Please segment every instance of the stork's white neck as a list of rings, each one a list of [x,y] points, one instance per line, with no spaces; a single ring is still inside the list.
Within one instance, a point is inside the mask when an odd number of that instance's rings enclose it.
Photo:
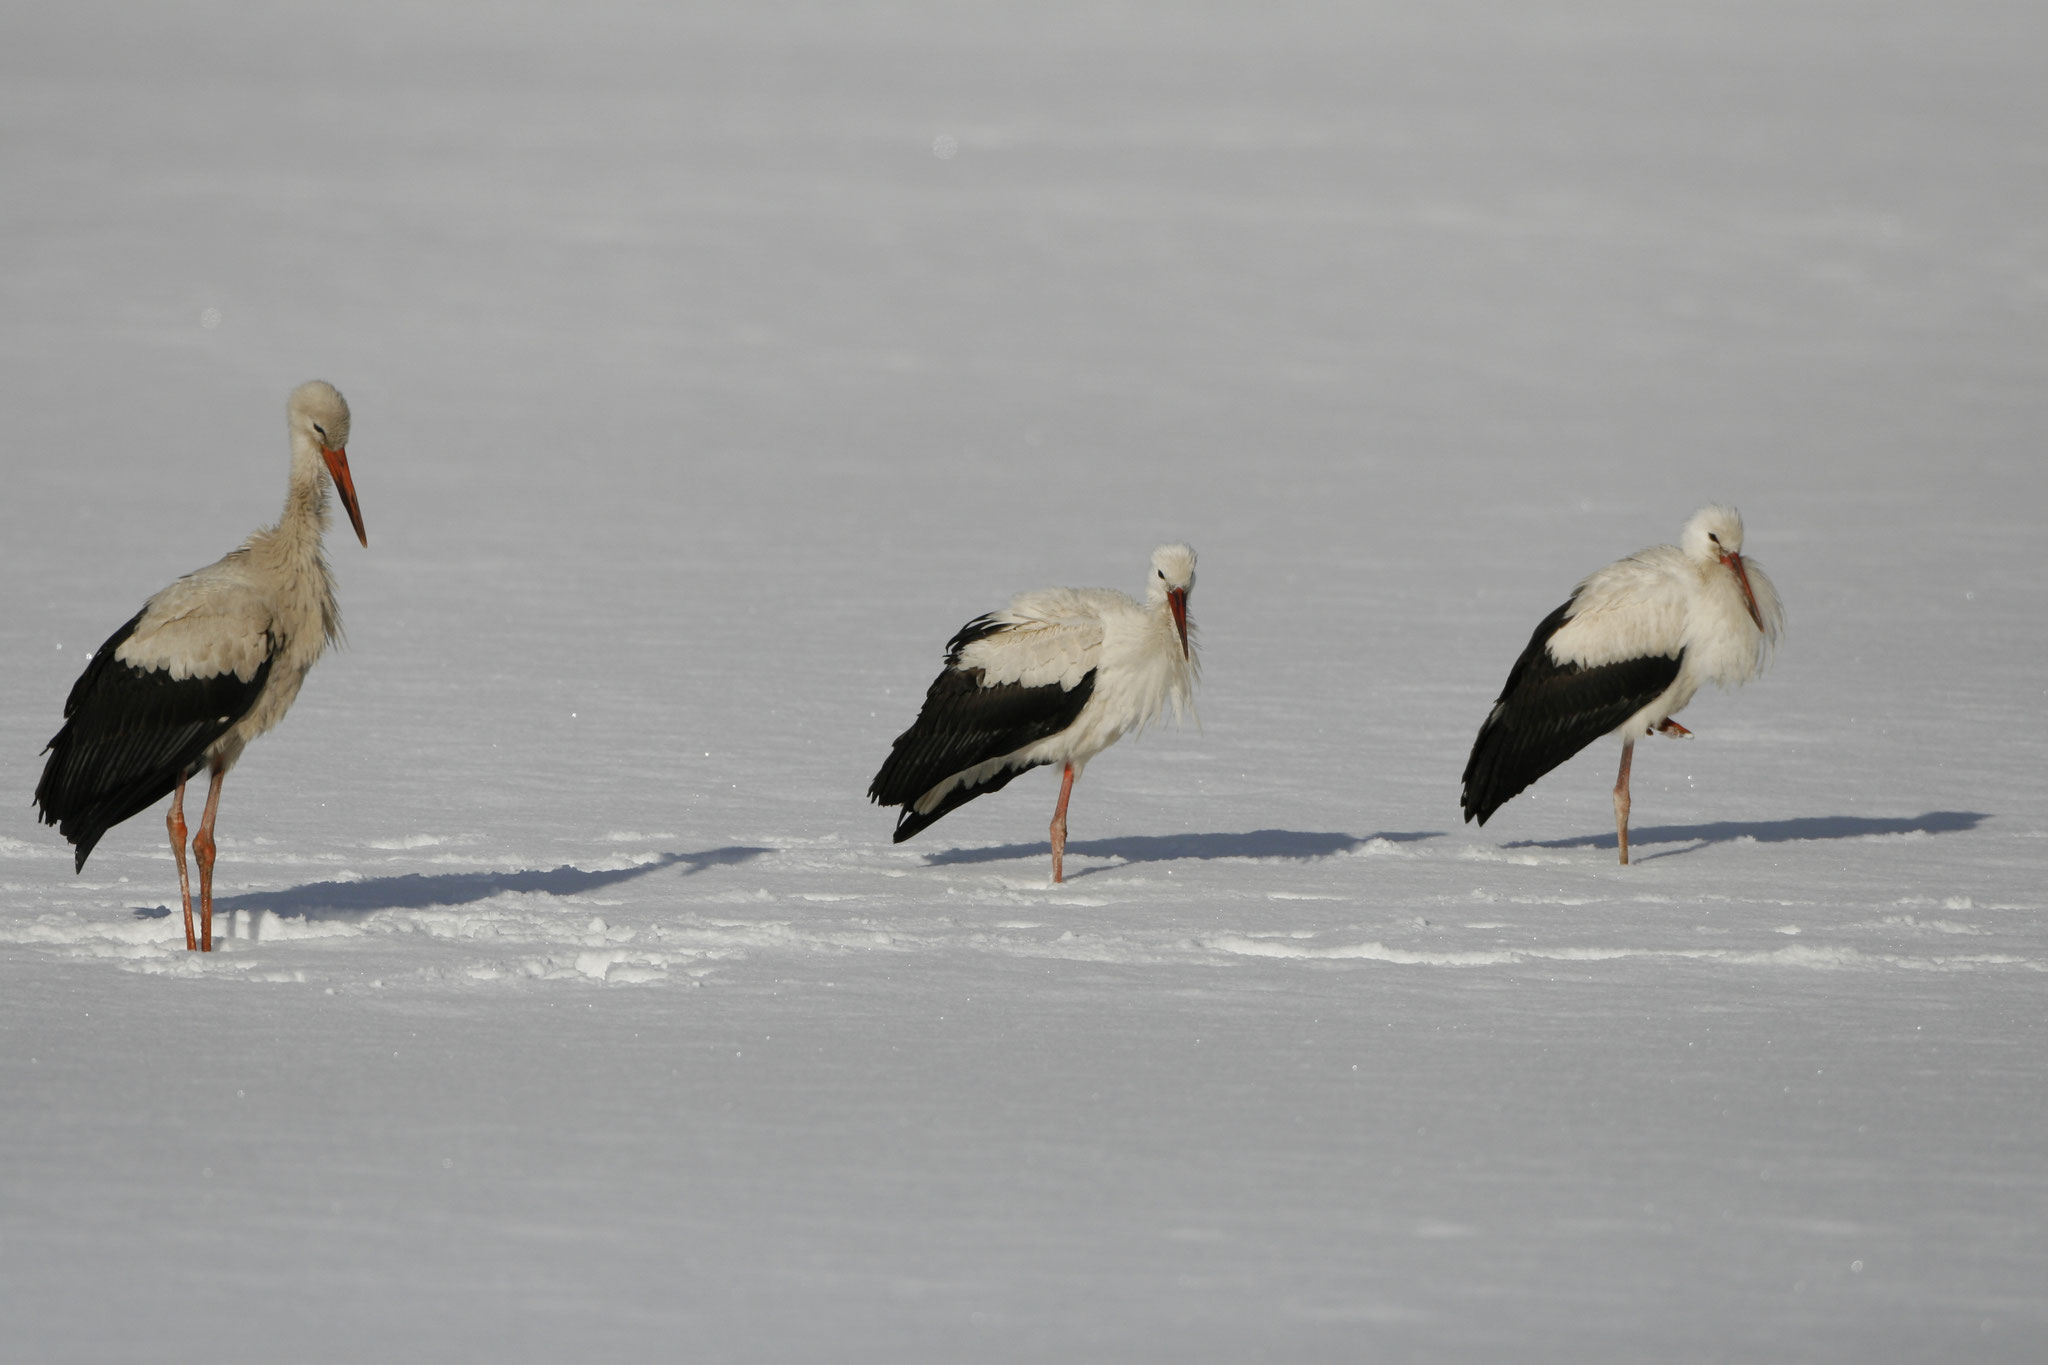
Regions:
[[[317,551],[319,540],[328,523],[330,476],[318,444],[310,435],[295,431],[292,435],[292,459],[286,501],[275,533],[309,537]]]
[[[331,571],[324,555],[323,536],[328,522],[330,477],[317,442],[294,431],[290,477],[282,514],[275,525],[251,535],[243,550],[262,564],[278,595],[280,625],[294,638],[295,647],[310,650],[303,663],[308,668],[324,643],[340,641],[342,631]]]

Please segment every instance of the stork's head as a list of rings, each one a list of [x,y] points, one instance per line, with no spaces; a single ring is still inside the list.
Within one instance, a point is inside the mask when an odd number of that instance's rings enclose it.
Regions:
[[[296,387],[288,401],[288,426],[295,445],[306,442],[318,450],[362,545],[367,546],[367,539],[346,455],[351,420],[348,405],[339,391],[325,381],[313,380]]]
[[[1151,562],[1153,573],[1148,588],[1148,599],[1155,602],[1163,599],[1171,610],[1185,659],[1191,655],[1188,637],[1187,600],[1195,581],[1196,553],[1185,542],[1158,546],[1153,552]]]
[[[1744,532],[1742,519],[1738,511],[1725,505],[1714,504],[1701,508],[1685,525],[1680,547],[1689,559],[1709,571],[1717,564],[1731,572],[1740,588],[1749,615],[1760,631],[1772,635],[1776,631],[1768,629],[1741,552]]]

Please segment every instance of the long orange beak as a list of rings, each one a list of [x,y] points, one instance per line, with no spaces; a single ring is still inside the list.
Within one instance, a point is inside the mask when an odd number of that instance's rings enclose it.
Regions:
[[[1732,569],[1742,590],[1749,614],[1759,630],[1763,631],[1764,627],[1752,588],[1747,576],[1742,557],[1739,553],[1732,552],[1721,556],[1721,562]]]
[[[345,449],[331,449],[323,446],[321,452],[355,531],[361,544],[367,549],[367,538],[346,455]]]
[[[1167,600],[1182,644],[1184,659],[1190,657],[1187,622],[1186,591],[1179,589],[1168,589]]]

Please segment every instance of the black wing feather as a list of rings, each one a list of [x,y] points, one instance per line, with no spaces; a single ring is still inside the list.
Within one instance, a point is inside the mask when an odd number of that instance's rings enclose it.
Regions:
[[[1559,663],[1547,649],[1549,639],[1567,621],[1572,603],[1566,602],[1542,621],[1510,673],[1494,709],[1479,731],[1463,775],[1462,805],[1465,819],[1482,825],[1498,807],[1618,725],[1669,687],[1680,671],[1683,656],[1656,655],[1592,667]]]
[[[930,812],[919,814],[910,803],[902,803],[891,842],[901,843],[916,835],[958,807],[981,796],[1000,790],[1018,775],[1042,764],[1032,763],[1002,769],[977,785],[963,784],[952,789]]]
[[[167,670],[137,668],[114,659],[115,650],[133,633],[140,612],[104,643],[73,686],[63,710],[67,721],[45,749],[50,756],[34,794],[42,822],[54,826],[75,848],[75,868],[80,869],[104,832],[159,800],[198,768],[207,748],[246,714],[263,690],[271,664],[268,656],[246,683],[231,673],[205,678],[174,679]]]
[[[911,807],[926,792],[953,775],[1012,753],[1069,727],[1091,697],[1096,675],[1092,669],[1071,689],[1055,684],[1030,686],[1014,683],[983,685],[983,669],[958,666],[961,649],[1006,627],[986,615],[969,623],[949,642],[946,666],[931,685],[915,723],[898,737],[868,792],[871,801],[902,807],[893,841],[903,842],[969,800],[1000,789],[1019,773],[1040,764],[1022,764],[999,772],[976,785],[955,788],[934,810],[919,815]]]
[[[949,666],[957,666],[962,650],[969,645],[1010,628],[1010,624],[1003,621],[998,614],[990,613],[975,618],[962,627],[948,642],[945,663]]]

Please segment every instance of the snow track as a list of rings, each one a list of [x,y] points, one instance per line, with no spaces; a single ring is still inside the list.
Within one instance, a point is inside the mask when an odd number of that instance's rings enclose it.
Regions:
[[[129,970],[346,986],[358,979],[680,985],[774,973],[790,955],[875,953],[942,964],[967,954],[1082,961],[1174,972],[1249,958],[1305,963],[1368,962],[1451,968],[1644,960],[1759,969],[1941,971],[2048,968],[2030,949],[2041,900],[2002,902],[1971,918],[1914,916],[1911,909],[1975,910],[1972,897],[1902,897],[1883,915],[1858,896],[1774,902],[1783,913],[1729,925],[1715,920],[1774,904],[1696,892],[1683,868],[1662,875],[1618,872],[1587,853],[1521,854],[1434,833],[1370,836],[1268,830],[1237,834],[1132,837],[1081,843],[1066,889],[1032,875],[1043,848],[1023,845],[907,852],[831,837],[789,844],[740,843],[688,853],[636,848],[647,836],[609,835],[622,848],[590,867],[489,871],[484,851],[431,855],[475,870],[378,874],[378,864],[416,865],[418,850],[480,845],[476,835],[370,840],[345,877],[272,890],[222,891],[223,955],[214,963],[187,954],[173,908],[156,904],[108,913],[105,884],[78,885],[75,908],[6,922],[0,939],[63,957],[103,959]],[[1786,823],[1810,838],[1894,841],[1933,829],[1970,829],[1977,821],[1948,814],[1914,819]],[[1645,848],[1669,841],[1679,854],[1730,844],[1712,866],[1733,871],[1759,838],[1731,824],[1716,830],[1646,830]],[[1475,864],[1545,870],[1556,889],[1465,889]],[[1772,843],[1798,837],[1763,828]],[[1551,841],[1568,849],[1602,839]],[[27,845],[4,852],[34,861]]]

